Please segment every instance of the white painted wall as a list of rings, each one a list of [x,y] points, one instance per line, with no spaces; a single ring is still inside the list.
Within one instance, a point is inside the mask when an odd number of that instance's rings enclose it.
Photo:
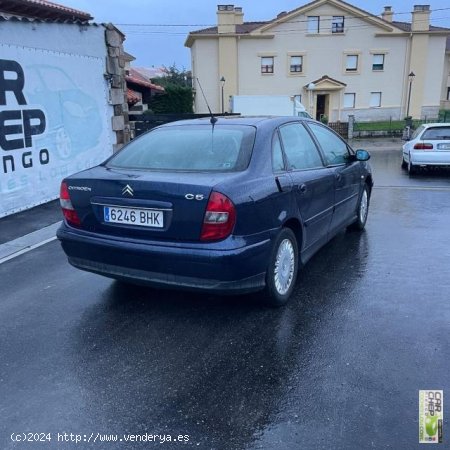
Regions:
[[[21,45],[21,46],[74,54],[79,55],[101,58],[105,58],[105,46],[104,27],[100,25],[92,25],[86,26],[74,24],[70,24],[14,21],[1,21],[0,32],[0,43]]]
[[[369,108],[370,92],[382,92],[382,107],[389,108],[389,113],[392,113],[392,108],[400,108],[402,103],[402,92],[404,68],[406,62],[406,53],[407,39],[401,38],[375,37],[375,33],[380,32],[380,29],[362,20],[345,18],[346,33],[342,34],[325,33],[318,35],[309,35],[305,32],[306,16],[296,16],[293,23],[284,23],[268,30],[266,34],[274,34],[274,38],[257,40],[241,39],[239,43],[239,95],[256,94],[284,95],[307,94],[302,88],[311,82],[327,75],[348,85],[342,92],[356,93],[356,109]],[[300,75],[289,75],[289,54],[294,52],[303,53],[304,73]],[[345,51],[356,51],[359,55],[360,72],[355,74],[345,73]],[[260,74],[260,55],[264,54],[275,54],[275,67],[273,75]],[[386,51],[384,72],[372,72],[372,52],[377,50]],[[308,13],[312,15],[325,15],[329,16],[342,14],[339,9],[323,6]],[[338,96],[332,96],[331,108],[335,110],[339,107]]]
[[[428,48],[427,55],[428,61],[433,61],[436,63],[430,64],[425,63],[426,73],[423,106],[429,107],[432,106],[438,107],[440,104],[440,100],[446,99],[442,94],[442,82],[444,69],[447,57],[442,57],[445,53],[446,39],[441,36],[438,37],[430,36],[428,43]]]
[[[107,51],[105,41],[105,30],[103,26],[83,26],[72,24],[7,21],[0,24],[0,60],[12,61],[23,70],[25,83],[22,91],[27,104],[19,100],[13,92],[6,91],[5,102],[0,103],[0,115],[19,113],[20,117],[1,122],[3,126],[19,126],[20,133],[14,134],[8,133],[6,140],[15,142],[15,149],[6,141],[0,141],[0,217],[40,204],[58,197],[60,182],[66,176],[98,164],[112,154],[115,134],[112,130],[113,107],[109,103],[109,86],[104,76]],[[33,110],[40,111],[45,119],[45,129],[25,140],[23,116]],[[16,79],[16,73],[5,70],[5,79]],[[33,119],[31,125],[42,125],[43,119]]]
[[[192,67],[194,80],[193,85],[196,91],[195,98],[195,112],[200,113],[207,113],[208,110],[202,94],[196,79],[198,77],[203,90],[212,112],[221,112],[221,96],[219,68],[218,39],[197,39],[194,43],[191,50],[194,62]],[[225,109],[227,109],[227,100],[225,97]]]

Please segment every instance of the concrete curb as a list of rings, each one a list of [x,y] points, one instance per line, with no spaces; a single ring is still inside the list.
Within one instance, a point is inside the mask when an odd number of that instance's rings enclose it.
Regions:
[[[60,227],[61,221],[58,222],[28,234],[21,237],[0,245],[0,264],[1,264],[22,254],[56,239],[56,230]]]

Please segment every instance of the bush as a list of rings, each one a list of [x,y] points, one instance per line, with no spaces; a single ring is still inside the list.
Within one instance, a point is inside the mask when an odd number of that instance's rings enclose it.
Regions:
[[[165,94],[161,94],[154,96],[149,104],[149,109],[155,114],[182,113],[193,113],[193,95],[191,87],[185,87],[173,84],[170,84],[165,87]]]

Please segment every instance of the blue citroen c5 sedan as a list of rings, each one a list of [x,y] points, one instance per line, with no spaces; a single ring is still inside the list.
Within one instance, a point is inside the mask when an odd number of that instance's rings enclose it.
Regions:
[[[70,263],[80,269],[122,280],[162,287],[203,290],[221,293],[243,293],[260,290],[262,298],[272,306],[285,304],[294,288],[298,270],[315,252],[346,226],[362,231],[366,223],[373,181],[366,151],[353,149],[331,129],[313,120],[293,117],[229,117],[174,122],[154,129],[133,141],[100,165],[64,179],[61,185],[60,202],[65,219],[57,234]]]

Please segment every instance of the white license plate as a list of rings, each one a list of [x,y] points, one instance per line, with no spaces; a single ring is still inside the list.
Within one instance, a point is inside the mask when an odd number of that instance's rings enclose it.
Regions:
[[[440,143],[442,144],[438,144],[437,148],[441,150],[450,150],[450,143]]]
[[[164,228],[164,216],[163,211],[146,209],[130,208],[118,207],[104,206],[104,221],[107,223],[112,223],[133,225],[156,228]]]

